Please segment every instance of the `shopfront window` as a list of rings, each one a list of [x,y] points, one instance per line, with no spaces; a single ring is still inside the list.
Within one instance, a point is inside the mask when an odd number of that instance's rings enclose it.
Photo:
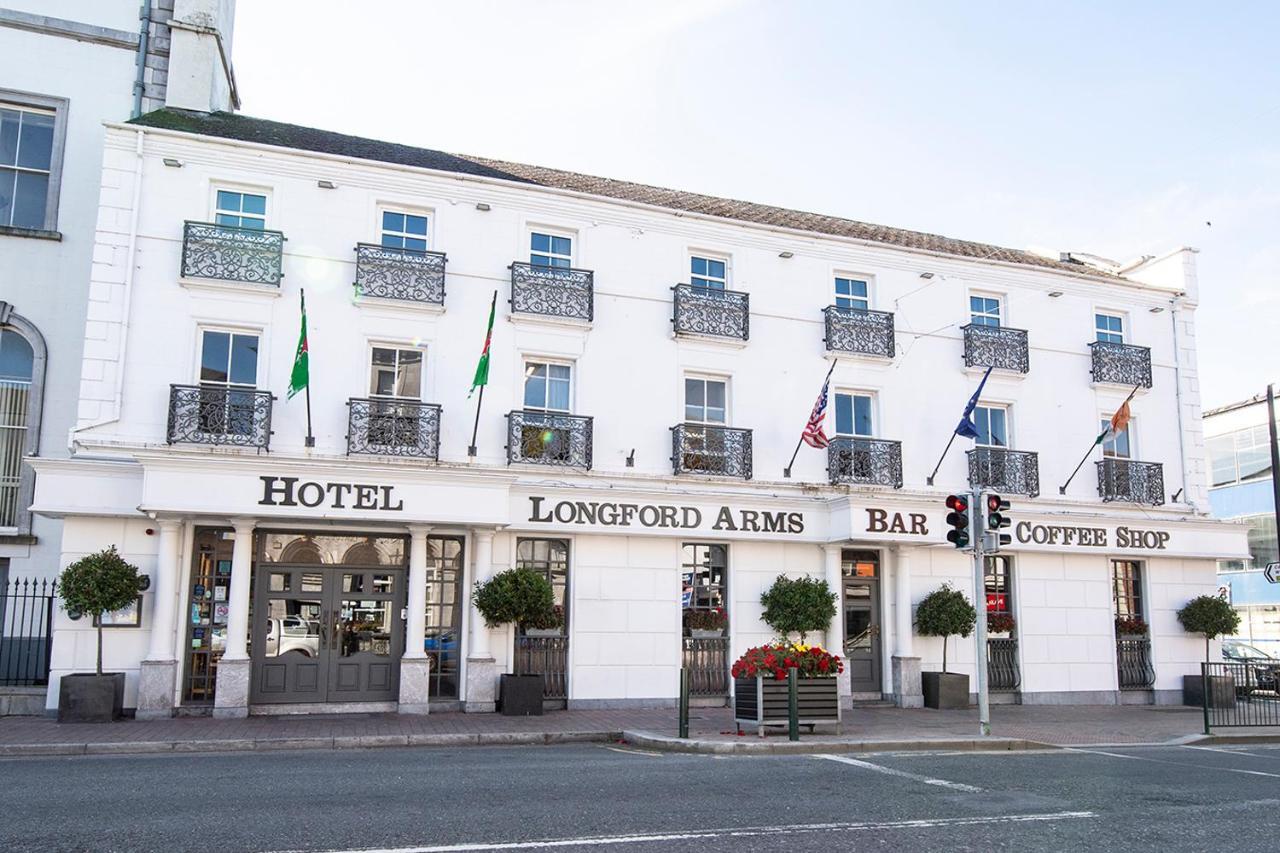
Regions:
[[[1113,601],[1117,620],[1145,620],[1141,578],[1141,565],[1138,561],[1114,560],[1112,566]]]
[[[987,557],[985,561],[984,581],[987,612],[989,616],[993,615],[1012,616],[1013,610],[1011,575],[1011,562],[1009,557],[1001,555]]]
[[[278,531],[261,533],[261,561],[268,563],[315,565],[367,565],[406,566],[405,539],[397,536],[316,534],[310,532]]]
[[[569,553],[569,544],[567,540],[553,539],[519,539],[517,543],[516,567],[535,571],[544,576],[552,586],[555,606],[559,608],[562,617],[567,621],[567,584]]]
[[[713,623],[726,619],[727,546],[718,544],[685,544],[683,548],[682,571],[682,605],[686,634],[695,628],[695,622],[698,630],[723,630],[725,626],[721,624],[718,629]]]
[[[426,625],[424,649],[430,660],[429,698],[434,699],[459,699],[459,679],[462,635],[462,585],[465,572],[463,539],[459,537],[432,537],[427,542],[426,603]]]
[[[233,534],[228,530],[197,528],[194,535],[194,555],[187,596],[185,662],[182,685],[182,700],[184,704],[197,705],[212,704],[215,696],[217,665],[225,649],[232,560]]]

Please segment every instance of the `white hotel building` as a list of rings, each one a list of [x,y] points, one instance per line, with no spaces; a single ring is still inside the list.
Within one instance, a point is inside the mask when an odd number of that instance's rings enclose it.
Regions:
[[[978,482],[1012,499],[1015,542],[988,566],[986,601],[1015,617],[1014,631],[989,641],[990,676],[1001,697],[1027,703],[1173,701],[1204,647],[1179,629],[1173,612],[1193,596],[1216,589],[1215,560],[1246,554],[1244,530],[1208,517],[1195,352],[1196,279],[1192,249],[1107,267],[828,217],[510,163],[463,157],[227,114],[166,111],[108,126],[76,433],[70,459],[37,459],[36,513],[63,520],[62,564],[112,544],[153,579],[136,612],[115,614],[105,640],[107,667],[128,672],[127,705],[150,717],[212,709],[217,716],[326,710],[493,709],[499,672],[545,673],[547,700],[575,707],[672,706],[684,665],[702,702],[724,702],[732,658],[769,637],[758,598],[778,574],[824,576],[839,593],[839,612],[823,641],[848,658],[844,695],[919,704],[919,671],[941,666],[942,641],[913,634],[912,604],[945,582],[974,594],[969,557],[944,542],[944,496]],[[548,572],[566,609],[567,629],[557,638],[486,629],[469,602],[473,582],[517,564]],[[58,614],[49,707],[61,675],[93,666],[94,627]],[[831,362],[830,452],[802,448],[789,478],[783,472]],[[310,323],[312,447],[303,396],[285,400],[304,290]],[[1063,495],[1058,492],[1087,446],[1135,384],[1129,432],[1096,452]],[[958,440],[930,485],[928,476],[987,365],[995,367],[977,412],[980,441]],[[479,415],[467,396],[494,290],[498,293],[491,376]],[[683,609],[724,606],[730,623],[724,639],[684,637]],[[950,643],[953,670],[975,672],[973,640]],[[1146,635],[1116,637],[1115,619],[1134,616],[1148,624]]]

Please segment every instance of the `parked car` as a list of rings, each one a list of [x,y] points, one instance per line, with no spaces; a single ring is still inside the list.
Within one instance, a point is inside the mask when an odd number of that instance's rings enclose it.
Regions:
[[[319,647],[319,621],[309,620],[297,614],[280,618],[269,618],[268,623],[268,633],[266,639],[266,657],[279,656],[291,651],[297,651],[308,657],[318,656]]]
[[[1237,689],[1244,687],[1249,690],[1260,690],[1280,692],[1280,661],[1252,645],[1236,640],[1225,640],[1222,644],[1222,654],[1225,660],[1235,663],[1246,664],[1246,685],[1238,685]]]

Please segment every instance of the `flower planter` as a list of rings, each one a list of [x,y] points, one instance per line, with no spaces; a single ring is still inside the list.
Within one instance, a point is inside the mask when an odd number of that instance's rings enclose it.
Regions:
[[[721,638],[725,635],[723,629],[718,629],[714,630],[708,629],[690,629],[691,637],[697,639],[714,639]]]
[[[500,691],[499,698],[502,716],[526,716],[531,715],[540,716],[543,712],[543,697],[544,677],[538,674],[524,675],[503,674],[500,679]]]
[[[1209,700],[1209,707],[1215,709],[1233,709],[1236,703],[1236,686],[1234,677],[1230,675],[1208,676]],[[1183,675],[1183,701],[1185,706],[1205,707],[1204,680],[1201,675]]]
[[[936,709],[963,709],[969,707],[969,677],[964,674],[937,672],[922,672],[922,693],[925,707]]]
[[[125,681],[125,673],[105,673],[101,675],[93,674],[71,674],[61,677],[59,686],[58,723],[99,722],[110,722],[122,718]]]
[[[762,737],[766,726],[789,726],[789,710],[788,681],[758,676],[754,678],[736,678],[734,699],[735,719],[739,727],[745,726],[756,727]],[[811,727],[820,724],[839,724],[840,710],[837,679],[833,677],[821,678],[798,678],[797,683],[798,723]]]

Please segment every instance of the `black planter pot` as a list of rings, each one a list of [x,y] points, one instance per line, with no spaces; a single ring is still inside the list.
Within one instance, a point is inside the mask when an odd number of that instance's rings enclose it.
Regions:
[[[969,677],[964,674],[936,672],[922,672],[922,685],[924,704],[927,708],[940,709],[963,709],[969,707]]]
[[[1209,707],[1216,709],[1230,709],[1235,707],[1236,699],[1236,687],[1234,677],[1230,675],[1208,676],[1209,698]],[[1201,675],[1183,675],[1183,701],[1185,706],[1203,707],[1205,703],[1204,680]]]
[[[60,681],[58,709],[58,722],[72,723],[81,722],[110,722],[122,718],[125,680],[125,673],[104,673],[103,675],[91,674],[72,674],[63,676]]]
[[[540,716],[543,712],[543,676],[535,674],[531,675],[523,675],[503,674],[500,679],[500,690],[499,699],[501,714],[508,716],[526,716],[531,715]]]

